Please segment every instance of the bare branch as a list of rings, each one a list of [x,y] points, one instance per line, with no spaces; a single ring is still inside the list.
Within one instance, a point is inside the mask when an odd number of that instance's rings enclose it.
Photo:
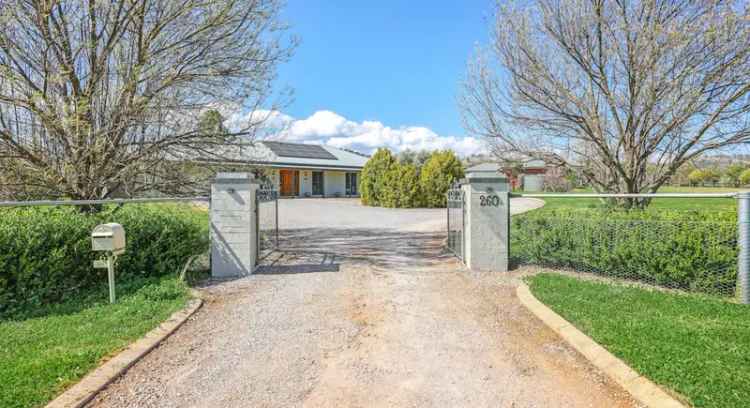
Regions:
[[[109,2],[89,0],[63,0],[32,2],[21,0],[0,0],[0,109],[0,195],[5,197],[62,196],[83,199],[161,191],[191,193],[197,183],[181,162],[194,155],[237,140],[250,141],[262,126],[259,121],[234,132],[205,132],[199,127],[200,116],[212,106],[230,105],[274,111],[272,85],[278,65],[289,58],[296,43],[280,20],[281,0],[136,0]]]
[[[536,0],[498,5],[493,40],[489,52],[480,51],[469,67],[460,102],[467,129],[473,134],[496,140],[498,154],[515,153],[552,160],[563,165],[583,166],[595,189],[619,192],[655,191],[681,166],[700,154],[750,143],[750,10],[745,2],[731,1],[677,2],[665,0],[642,0],[627,2],[608,0]]]

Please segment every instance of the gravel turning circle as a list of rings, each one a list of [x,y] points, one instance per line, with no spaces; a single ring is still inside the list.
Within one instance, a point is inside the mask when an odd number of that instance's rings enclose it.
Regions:
[[[203,289],[207,299],[202,310],[159,347],[98,396],[89,406],[106,407],[263,407],[280,406],[337,407],[345,406],[526,407],[628,407],[636,405],[627,393],[607,379],[522,307],[515,296],[516,273],[472,273],[443,250],[445,210],[397,210],[365,208],[350,200],[284,200],[279,203],[284,252],[274,253],[257,275],[231,281],[208,283]],[[512,208],[535,208],[538,202],[512,200]]]

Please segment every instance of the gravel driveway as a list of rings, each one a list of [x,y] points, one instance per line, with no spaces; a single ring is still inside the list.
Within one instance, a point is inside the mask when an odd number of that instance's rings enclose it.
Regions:
[[[443,250],[445,210],[399,210],[361,207],[355,200],[281,200],[280,213],[284,251],[271,255],[259,273],[247,278],[208,284],[204,289],[208,300],[202,310],[159,347],[108,388],[89,406],[114,407],[402,407],[627,407],[635,405],[628,395],[589,365],[519,304],[513,289],[518,277],[511,273],[471,273]],[[536,199],[513,199],[513,212],[540,205]]]

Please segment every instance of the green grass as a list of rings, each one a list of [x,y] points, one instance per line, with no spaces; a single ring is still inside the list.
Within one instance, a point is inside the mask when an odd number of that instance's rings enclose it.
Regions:
[[[111,356],[155,327],[184,305],[188,297],[187,286],[176,278],[166,277],[134,280],[117,286],[118,303],[109,305],[106,286],[100,287],[77,300],[50,306],[16,315],[10,320],[0,320],[0,407],[22,407],[41,406],[81,378],[106,358]]]
[[[654,210],[664,209],[681,210],[689,210],[710,209],[720,211],[736,211],[736,199],[730,198],[698,198],[694,199],[686,198],[659,198],[653,200],[651,204],[648,208]],[[602,200],[594,198],[559,198],[552,197],[548,198],[544,198],[545,203],[545,209],[572,208],[598,208],[603,206]],[[740,189],[713,187],[664,187],[659,190],[659,193],[728,193],[740,191]],[[576,192],[594,193],[592,191],[581,190]]]
[[[735,304],[708,297],[653,291],[645,289],[583,280],[557,274],[544,273],[528,278],[529,286],[536,297],[639,372],[657,383],[672,389],[685,397],[696,407],[747,407],[750,391],[750,306]]]

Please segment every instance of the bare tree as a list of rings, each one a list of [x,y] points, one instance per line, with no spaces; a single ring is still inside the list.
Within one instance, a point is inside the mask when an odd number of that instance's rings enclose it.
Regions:
[[[205,111],[231,105],[253,110],[269,105],[277,66],[289,57],[296,43],[279,20],[280,0],[0,0],[0,196],[19,199],[35,197],[105,198],[114,195],[132,196],[154,191],[176,194],[189,193],[197,184],[179,164],[193,157],[215,154],[222,147],[254,132],[262,124],[262,118],[232,132],[210,132],[198,123]]]
[[[474,134],[491,138],[494,153],[501,156],[509,152],[521,153],[563,166],[583,165],[582,174],[596,191],[629,193],[654,192],[673,175],[681,165],[708,151],[734,149],[750,141],[750,17],[747,1],[633,0],[536,0],[498,6],[491,46],[488,50],[480,50],[475,60],[470,63],[460,102],[467,129]],[[627,200],[626,205],[646,206],[649,200]]]

